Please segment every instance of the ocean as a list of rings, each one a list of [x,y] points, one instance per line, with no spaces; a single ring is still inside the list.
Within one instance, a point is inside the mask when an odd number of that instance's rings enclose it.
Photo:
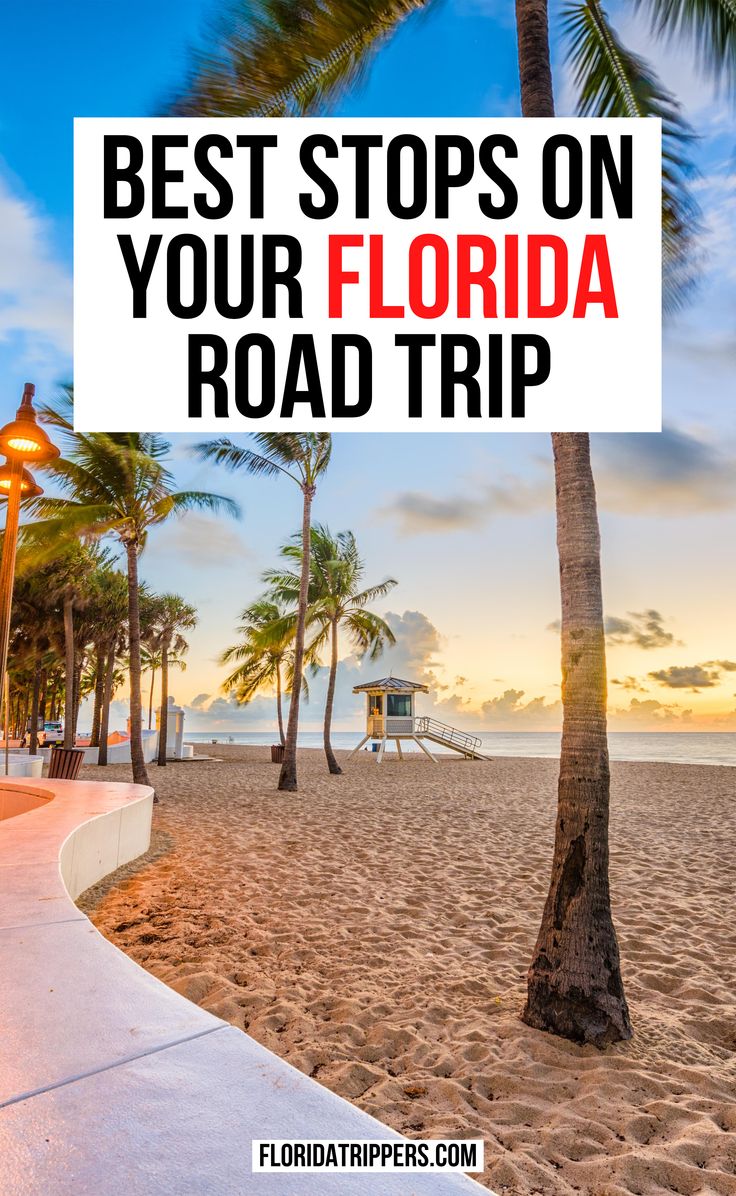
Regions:
[[[736,732],[610,732],[609,737],[610,755],[613,760],[667,762],[695,764],[736,766]],[[508,732],[486,732],[478,732],[481,742],[481,751],[491,756],[509,756],[559,758],[560,733]],[[254,745],[275,743],[273,731],[226,732],[219,731],[185,732],[185,742]],[[362,739],[361,732],[333,732],[332,741],[335,748],[350,749]],[[299,733],[298,746],[319,748],[323,745],[321,731],[304,731]],[[431,745],[433,752],[443,751],[436,745]],[[420,750],[407,745],[402,750]]]

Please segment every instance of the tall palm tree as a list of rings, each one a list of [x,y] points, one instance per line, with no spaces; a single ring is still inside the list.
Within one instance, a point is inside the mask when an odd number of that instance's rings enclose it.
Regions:
[[[95,579],[95,633],[98,676],[101,680],[98,724],[92,728],[97,731],[96,742],[93,735],[90,743],[98,745],[98,765],[107,766],[110,707],[116,684],[116,659],[124,649],[128,608],[127,578],[119,569],[109,568],[99,573]]]
[[[309,560],[311,533],[311,511],[318,480],[328,467],[332,448],[332,439],[329,433],[256,433],[252,437],[260,452],[238,445],[225,437],[201,444],[195,450],[201,459],[215,461],[232,470],[243,469],[254,475],[285,476],[300,488],[302,495],[302,541],[305,551],[301,572],[295,624],[293,678],[284,756],[278,783],[278,790],[294,792],[297,788],[297,740],[300,697],[304,664],[305,632],[309,578]]]
[[[562,611],[563,728],[556,835],[551,886],[528,979],[528,998],[524,1016],[530,1024],[576,1039],[602,1045],[631,1035],[608,892],[608,847],[609,771],[606,726],[606,676],[601,594],[598,518],[587,434],[556,434],[553,438]],[[368,55],[413,8],[432,6],[403,0],[303,0],[298,6],[278,0],[242,0],[224,11],[211,48],[199,51],[175,109],[201,115],[300,115],[317,112],[364,72]],[[580,113],[603,116],[664,117],[663,252],[666,298],[677,304],[688,290],[688,244],[697,210],[686,188],[688,130],[678,106],[646,62],[625,49],[598,0],[579,0],[564,7],[561,28],[576,75]],[[736,81],[736,9],[730,0],[641,0],[656,33],[665,38],[679,37],[691,45],[699,66],[733,92]],[[522,113],[526,116],[555,117],[546,0],[515,0]]]
[[[188,644],[182,633],[195,628],[198,620],[195,608],[186,602],[178,594],[168,593],[158,596],[159,610],[157,624],[161,663],[161,711],[159,725],[158,765],[164,767],[167,761],[168,712],[168,694],[170,655],[180,658],[188,649]]]
[[[151,680],[149,689],[148,730],[152,730],[153,722],[153,708],[155,693],[155,684],[156,674],[161,670],[162,660],[162,654],[158,634],[151,633],[142,639],[141,653],[142,673],[150,672]],[[167,662],[169,671],[173,668],[186,671],[186,662],[180,654],[175,642],[168,651]],[[189,650],[186,641],[182,640],[180,650],[183,652]]]
[[[239,508],[231,499],[204,491],[174,491],[174,478],[164,464],[171,445],[159,435],[148,433],[74,433],[71,417],[71,395],[68,391],[66,403],[44,409],[43,417],[64,433],[66,455],[54,463],[54,478],[66,497],[42,497],[34,501],[33,510],[38,519],[34,535],[52,538],[70,534],[97,539],[111,536],[122,546],[126,560],[128,591],[128,628],[130,679],[131,754],[134,783],[149,784],[142,746],[141,651],[139,576],[139,556],[144,549],[150,528],[194,508],[239,515]]]
[[[64,723],[63,744],[65,748],[74,747],[75,738],[77,702],[77,670],[79,655],[79,638],[75,631],[75,612],[83,609],[90,600],[90,583],[97,561],[94,551],[90,546],[60,535],[54,570],[50,582],[53,595],[62,603],[65,677],[64,700]],[[24,528],[24,538],[30,539],[31,530],[35,539],[35,529]]]
[[[142,589],[141,596],[141,663],[142,673],[150,672],[151,678],[149,689],[148,722],[148,730],[152,730],[153,704],[156,672],[160,669],[161,658],[159,632],[157,622],[160,611],[160,597],[147,589]]]
[[[26,555],[22,550],[18,555],[12,607],[11,634],[13,638],[12,661],[18,656],[20,640],[30,661],[31,684],[29,754],[35,755],[38,747],[38,727],[41,704],[41,696],[44,674],[59,662],[53,647],[59,608],[53,598],[53,565],[35,569],[31,563],[26,561]]]
[[[238,703],[245,705],[261,690],[275,688],[277,716],[280,742],[283,747],[286,742],[283,717],[284,686],[289,693],[293,687],[293,677],[285,678],[285,670],[293,674],[293,652],[290,648],[294,635],[294,627],[289,625],[289,613],[275,594],[265,594],[242,611],[238,628],[239,640],[223,651],[219,658],[219,664],[237,664],[221,686],[226,693],[233,693]]]
[[[367,654],[371,660],[377,659],[387,644],[395,644],[395,637],[386,620],[366,609],[368,605],[385,596],[398,583],[391,577],[377,585],[362,588],[365,565],[359,553],[354,534],[350,531],[341,531],[334,536],[326,525],[315,525],[312,530],[310,578],[308,601],[308,626],[317,628],[308,650],[311,657],[317,660],[326,648],[330,659],[324,719],[323,743],[329,771],[336,776],[342,773],[331,744],[331,730],[339,652],[339,635],[341,628],[360,656]],[[282,547],[282,556],[299,566],[299,571],[268,571],[264,577],[286,603],[294,602],[298,594],[303,558],[301,538],[295,537],[295,541]]]

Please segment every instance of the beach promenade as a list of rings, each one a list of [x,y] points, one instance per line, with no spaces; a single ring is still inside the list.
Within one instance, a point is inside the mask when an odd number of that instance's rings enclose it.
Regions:
[[[528,965],[548,884],[556,795],[557,761],[506,758],[485,766],[447,759],[438,767],[418,756],[379,768],[363,753],[338,777],[327,776],[322,752],[302,751],[299,794],[277,793],[267,748],[219,745],[196,749],[219,757],[156,769],[157,806],[151,852],[83,896],[82,906],[105,935],[160,979],[398,1131],[411,1136],[484,1136],[488,1169],[480,1182],[499,1193],[589,1193],[598,1196],[663,1192],[733,1194],[736,1188],[736,932],[733,923],[735,828],[734,769],[621,762],[613,765],[611,848],[613,902],[635,1038],[603,1054],[533,1030],[519,1022]],[[106,768],[105,780],[128,780],[127,767]]]

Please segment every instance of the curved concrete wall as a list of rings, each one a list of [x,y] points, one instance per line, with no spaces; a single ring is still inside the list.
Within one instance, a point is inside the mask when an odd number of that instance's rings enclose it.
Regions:
[[[7,776],[41,777],[43,768],[44,760],[40,754],[31,756],[25,751],[14,751],[9,754],[7,765],[7,774],[5,770],[6,766],[4,754],[0,755],[0,781]]]
[[[237,1030],[184,999],[143,970],[100,935],[70,899],[104,875],[145,850],[149,841],[153,791],[134,785],[46,780],[32,783],[5,781],[0,785],[3,806],[12,812],[0,825],[0,1196],[78,1196],[161,1196],[231,1196],[432,1196],[480,1193],[479,1186],[462,1176],[409,1174],[250,1174],[251,1140],[275,1138],[394,1139],[400,1136],[311,1080]]]

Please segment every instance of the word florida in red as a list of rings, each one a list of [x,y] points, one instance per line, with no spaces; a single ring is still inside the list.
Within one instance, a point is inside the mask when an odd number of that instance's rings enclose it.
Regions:
[[[606,235],[585,235],[580,251],[572,252],[563,238],[556,235],[505,236],[500,243],[486,235],[460,234],[451,246],[443,237],[432,233],[415,237],[409,245],[404,268],[396,265],[395,252],[391,251],[394,280],[399,279],[398,294],[387,293],[385,261],[386,249],[383,235],[350,234],[329,236],[328,317],[342,319],[347,298],[355,300],[348,288],[356,288],[362,306],[360,314],[372,319],[403,319],[409,314],[429,321],[450,314],[464,320],[481,313],[484,318],[556,318],[571,309],[573,318],[584,319],[591,305],[598,305],[605,318],[618,318],[618,309]]]

